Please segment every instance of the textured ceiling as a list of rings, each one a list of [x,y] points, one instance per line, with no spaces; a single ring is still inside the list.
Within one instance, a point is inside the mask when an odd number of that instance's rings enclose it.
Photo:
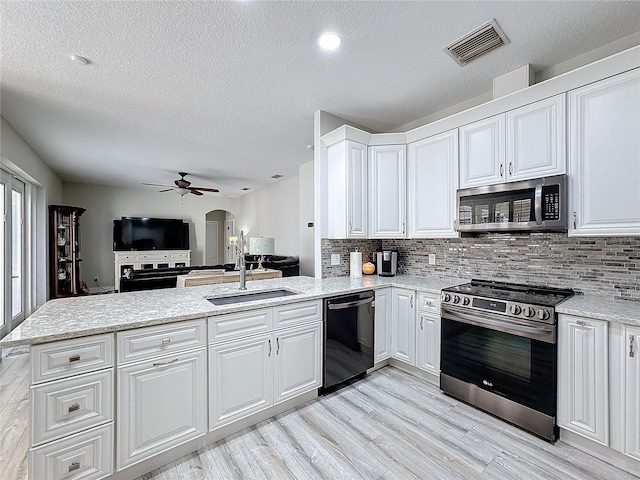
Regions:
[[[528,2],[357,2],[177,1],[137,2],[119,1],[43,2],[1,1],[1,113],[64,181],[142,187],[141,182],[172,184],[178,170],[191,172],[193,185],[219,188],[224,195],[239,196],[242,187],[258,188],[270,184],[273,174],[297,175],[297,166],[313,159],[306,146],[313,142],[313,113],[321,109],[376,131],[385,131],[491,90],[493,78],[529,62],[538,71],[637,31],[640,20],[640,2]],[[441,48],[495,17],[511,43],[464,67],[457,66]],[[342,49],[332,53],[320,52],[314,40],[324,30],[334,30],[343,37]],[[81,68],[69,60],[69,54],[85,55],[93,64]]]

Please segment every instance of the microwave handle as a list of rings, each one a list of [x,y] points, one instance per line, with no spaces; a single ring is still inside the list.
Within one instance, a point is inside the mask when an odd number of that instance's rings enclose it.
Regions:
[[[535,220],[537,225],[542,225],[542,183],[538,183],[535,188],[535,195],[534,199],[535,211]]]

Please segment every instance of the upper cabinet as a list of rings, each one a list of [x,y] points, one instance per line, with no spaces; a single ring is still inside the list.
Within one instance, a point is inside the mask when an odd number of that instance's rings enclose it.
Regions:
[[[505,114],[500,114],[471,124],[460,127],[460,188],[488,185],[504,182],[505,178],[504,168],[505,158],[505,147],[504,143],[505,133]]]
[[[530,104],[506,113],[506,157],[505,176],[508,182],[566,173],[565,131],[566,105],[565,94],[562,94]]]
[[[516,181],[566,173],[565,132],[565,94],[560,94],[465,126],[460,128],[460,188],[488,185],[511,181]]]
[[[406,197],[406,145],[369,146],[369,238],[406,238],[406,215],[405,211]]]
[[[407,156],[407,216],[408,238],[457,237],[454,223],[456,216],[456,190],[458,186],[458,129],[408,144]]]
[[[569,92],[569,171],[571,202],[571,210],[569,235],[640,235],[640,69],[635,69]]]
[[[328,238],[342,239],[347,238],[367,238],[367,146],[350,140],[343,140],[327,148],[327,175],[328,179],[327,212],[328,219],[327,232]]]

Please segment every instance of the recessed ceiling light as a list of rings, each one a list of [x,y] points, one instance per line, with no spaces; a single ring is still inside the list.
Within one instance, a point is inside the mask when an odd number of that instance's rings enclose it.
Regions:
[[[285,175],[278,174],[276,174],[270,177],[270,178],[274,179],[278,179],[283,177]]]
[[[71,54],[69,58],[73,61],[72,62],[79,66],[86,66],[90,64],[91,62],[90,60],[84,57],[77,55]]]
[[[332,32],[326,32],[319,36],[317,43],[321,48],[326,51],[333,51],[340,47],[341,43],[341,39],[336,33]]]
[[[244,187],[240,189],[243,191],[247,191],[251,189],[250,187]]]

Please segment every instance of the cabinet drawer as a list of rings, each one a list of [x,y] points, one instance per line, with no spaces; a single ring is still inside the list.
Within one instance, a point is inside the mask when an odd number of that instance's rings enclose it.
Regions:
[[[439,296],[437,295],[422,292],[418,292],[418,304],[417,304],[419,311],[424,312],[435,312],[439,313],[440,309]]]
[[[32,385],[45,381],[67,377],[72,375],[94,371],[113,365],[113,337],[111,333],[68,340],[33,346],[31,359],[32,365]]]
[[[31,450],[29,470],[31,479],[45,479],[49,480],[68,479],[98,479],[106,477],[112,474],[113,456],[113,423],[98,428],[56,441]]]
[[[279,306],[273,307],[273,314],[274,328],[280,328],[313,321],[320,321],[322,318],[322,302],[319,300]]]
[[[138,257],[139,261],[152,260],[163,260],[168,259],[170,258],[170,254],[166,253],[148,253],[142,254],[138,254]]]
[[[127,262],[136,262],[138,259],[138,254],[136,253],[129,253],[127,254],[117,254],[115,255],[116,263]]]
[[[259,309],[251,311],[242,312],[211,317],[209,317],[209,342],[217,342],[233,338],[235,336],[267,332],[271,331],[273,323],[271,309]]]
[[[31,388],[31,436],[33,445],[37,445],[111,421],[113,417],[113,373],[111,369],[97,373],[86,374],[70,378],[47,383]]]
[[[206,346],[205,319],[143,328],[117,333],[118,357],[118,363],[120,364],[165,354]]]

